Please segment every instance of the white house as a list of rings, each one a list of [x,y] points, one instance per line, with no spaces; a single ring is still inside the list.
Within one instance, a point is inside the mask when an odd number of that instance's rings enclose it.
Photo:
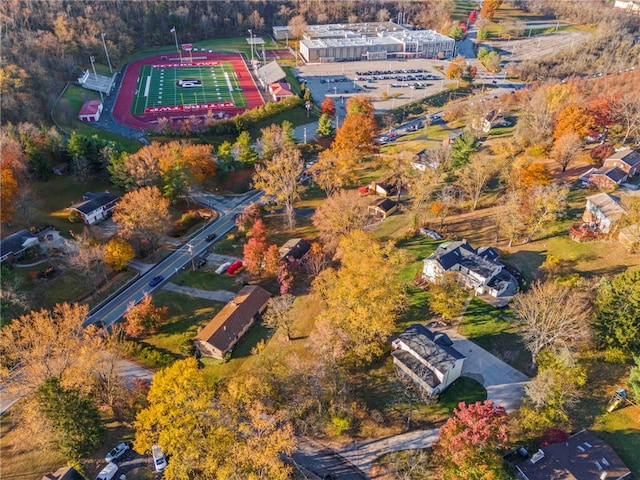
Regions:
[[[118,197],[106,191],[99,193],[88,192],[83,195],[83,202],[75,204],[67,208],[67,210],[78,212],[86,224],[90,225],[94,224],[108,216],[116,206]]]
[[[595,223],[601,233],[609,233],[611,230],[626,213],[624,209],[620,204],[620,198],[606,193],[601,193],[587,197],[585,209],[582,219],[586,223]]]
[[[393,350],[392,355],[394,363],[401,372],[406,375],[430,397],[439,395],[460,376],[465,357],[452,347],[452,342],[445,333],[434,332],[422,325],[415,324],[410,326],[395,339],[391,342]]]
[[[102,101],[98,100],[86,100],[83,104],[78,114],[78,118],[82,121],[89,122],[93,122],[98,121],[103,110],[103,105]]]

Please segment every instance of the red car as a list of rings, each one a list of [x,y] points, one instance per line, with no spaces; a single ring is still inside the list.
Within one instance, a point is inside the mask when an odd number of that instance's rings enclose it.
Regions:
[[[230,265],[226,271],[227,274],[232,275],[242,268],[243,264],[241,261],[236,261]]]

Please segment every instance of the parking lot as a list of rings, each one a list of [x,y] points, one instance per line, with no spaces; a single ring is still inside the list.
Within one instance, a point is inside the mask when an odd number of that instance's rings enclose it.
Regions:
[[[344,118],[346,101],[355,94],[362,93],[373,97],[376,111],[388,110],[439,92],[449,83],[456,84],[455,80],[445,80],[442,72],[434,67],[439,66],[446,68],[448,61],[424,59],[347,62],[303,65],[297,68],[297,75],[303,79],[311,91],[316,104],[320,104],[326,96],[333,97],[339,118]],[[396,98],[381,99],[384,92],[389,98],[397,94]]]

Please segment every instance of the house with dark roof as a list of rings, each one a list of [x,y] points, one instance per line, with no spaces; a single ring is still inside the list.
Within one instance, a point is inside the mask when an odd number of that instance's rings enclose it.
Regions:
[[[67,467],[62,467],[55,472],[51,474],[47,474],[42,477],[42,480],[86,480],[85,477],[72,467],[66,466]]]
[[[11,262],[20,258],[28,248],[39,245],[39,238],[28,230],[24,229],[4,238],[0,243],[0,262],[10,261]]]
[[[393,361],[397,369],[412,380],[429,398],[440,394],[460,376],[465,358],[462,354],[452,347],[453,343],[446,334],[433,331],[420,324],[415,324],[410,326],[396,338],[392,342],[392,353]]]
[[[67,208],[67,210],[79,213],[85,224],[92,225],[105,218],[112,212],[116,205],[119,197],[107,191],[98,193],[88,192],[83,195],[83,202],[75,204]]]
[[[525,480],[618,480],[631,477],[631,472],[612,448],[593,433],[587,430],[581,430],[566,441],[552,444],[542,448],[528,459],[521,462],[516,466],[520,478]]]
[[[289,240],[279,248],[280,261],[287,260],[285,261],[301,260],[307,255],[311,247],[311,244],[305,240],[300,238],[294,238]]]
[[[617,152],[606,158],[603,163],[603,167],[617,167],[626,173],[631,177],[640,171],[640,151],[630,149],[626,149]]]
[[[481,247],[476,250],[468,244],[466,240],[442,243],[435,252],[423,261],[423,267],[422,276],[424,280],[433,283],[439,283],[443,281],[447,273],[454,273],[458,281],[464,286],[473,290],[478,295],[488,294],[493,297],[508,297],[514,295],[517,288],[517,281],[510,273],[503,269],[503,265],[498,260],[498,253],[492,247]]]
[[[231,351],[234,346],[257,320],[266,307],[271,294],[259,286],[253,285],[247,285],[238,292],[234,299],[227,303],[222,309],[196,336],[194,342],[197,349],[202,356],[223,359],[225,354]]]
[[[618,167],[606,165],[590,173],[589,184],[597,186],[601,188],[614,188],[627,181],[629,175],[625,171]]]
[[[368,206],[368,212],[383,219],[385,219],[396,211],[398,206],[396,202],[393,201],[388,198],[377,198],[373,203]]]

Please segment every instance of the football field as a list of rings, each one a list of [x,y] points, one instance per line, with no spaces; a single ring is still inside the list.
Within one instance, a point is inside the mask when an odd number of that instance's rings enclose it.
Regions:
[[[134,115],[140,115],[148,113],[204,111],[212,109],[221,109],[235,107],[247,107],[247,102],[239,81],[238,74],[230,61],[205,60],[186,63],[164,63],[143,65],[138,76],[135,93],[130,112]]]

